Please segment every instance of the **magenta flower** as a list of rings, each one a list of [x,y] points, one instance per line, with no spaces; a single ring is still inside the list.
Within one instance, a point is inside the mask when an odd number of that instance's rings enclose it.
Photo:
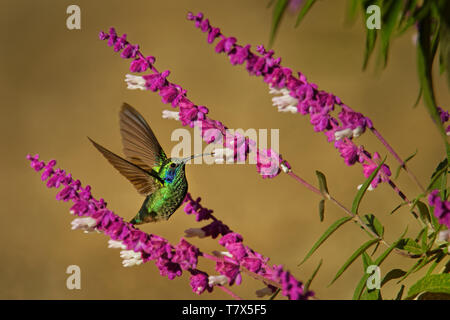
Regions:
[[[281,65],[281,58],[273,58],[273,50],[268,51],[261,45],[256,47],[256,53],[250,50],[250,45],[241,46],[237,43],[236,38],[220,34],[218,43],[215,48],[215,52],[227,54],[232,65],[244,64],[249,74],[263,77],[265,83],[269,85],[270,93],[282,95],[273,99],[273,103],[282,112],[296,112],[310,116],[310,122],[316,132],[322,132],[326,135],[329,142],[335,142],[334,146],[338,149],[347,165],[352,165],[358,162],[362,162],[365,175],[373,166],[370,154],[364,150],[362,146],[356,146],[352,140],[365,132],[366,128],[374,129],[371,120],[360,113],[356,112],[342,102],[341,99],[328,92],[319,89],[316,84],[308,82],[305,76],[299,72],[297,77],[293,74],[292,70]],[[189,12],[188,19],[195,22],[195,26],[205,32],[208,26],[209,33],[214,29],[201,13],[195,15]],[[258,161],[257,168],[259,173],[270,178],[275,176],[280,172],[271,166],[271,161]],[[384,164],[382,179],[377,179],[371,186],[376,187],[379,182],[389,181],[390,172],[388,167]],[[336,119],[331,114],[336,106],[342,107]],[[360,153],[367,153],[368,157],[360,157]],[[442,113],[442,120],[447,118],[446,113]],[[344,142],[340,141],[344,138],[348,139]],[[450,126],[446,130],[450,132]],[[379,139],[383,138],[378,134]],[[266,158],[265,154],[261,159]]]
[[[103,199],[98,200],[93,197],[89,185],[83,187],[79,180],[74,180],[71,175],[60,169],[53,169],[57,162],[53,159],[47,164],[39,159],[38,155],[34,156],[28,155],[27,158],[30,162],[30,166],[37,172],[42,171],[41,180],[47,181],[46,185],[50,188],[63,186],[56,196],[57,200],[69,201],[73,203],[70,211],[76,218],[72,222],[72,229],[79,229],[89,232],[96,231],[101,232],[110,237],[109,248],[120,248],[123,266],[127,267],[144,263],[153,260],[161,275],[171,280],[181,276],[184,270],[191,272],[190,283],[193,290],[197,295],[212,290],[214,285],[218,285],[226,292],[237,298],[230,290],[221,287],[227,283],[230,285],[242,283],[241,267],[270,280],[273,278],[274,270],[267,265],[268,259],[243,244],[243,238],[240,234],[233,232],[224,224],[212,215],[212,210],[203,207],[200,203],[201,199],[193,200],[190,194],[187,193],[185,210],[186,214],[195,214],[197,221],[213,219],[213,222],[200,229],[202,236],[210,236],[214,238],[223,235],[219,241],[228,251],[224,253],[222,259],[202,253],[198,248],[181,238],[179,244],[172,246],[165,238],[152,234],[148,234],[136,228],[108,209]],[[196,268],[199,256],[216,261],[215,269],[219,272],[220,276],[210,276]],[[289,285],[279,283],[289,289],[285,289],[290,299],[304,297],[298,293],[300,289],[291,284],[299,283],[289,277]]]
[[[209,286],[208,280],[208,276],[206,273],[196,270],[195,270],[191,272],[192,274],[190,278],[190,284],[193,290],[196,294],[201,294],[206,290],[210,292],[211,292],[213,287]]]
[[[446,226],[450,229],[450,201],[442,200],[440,196],[439,195],[439,190],[436,189],[431,192],[428,198],[429,204],[429,205],[434,207],[434,215],[439,219],[439,223]]]
[[[47,164],[39,160],[38,155],[32,156],[28,154],[27,158],[30,162],[31,167],[37,172],[42,171],[41,177],[43,181],[48,180],[47,184],[49,188],[64,186],[62,190],[57,193],[56,200],[72,201],[73,205],[70,210],[72,214],[82,218],[77,218],[72,222],[73,228],[90,231],[97,230],[110,237],[115,247],[119,245],[128,251],[123,251],[124,265],[132,265],[154,260],[161,274],[171,279],[182,275],[182,270],[195,270],[197,263],[197,258],[201,254],[198,249],[183,239],[174,247],[165,239],[155,235],[147,234],[135,228],[132,224],[125,222],[122,218],[106,208],[106,204],[103,199],[97,200],[91,195],[91,187],[87,186],[83,188],[80,181],[72,179],[71,175],[60,169],[54,170],[57,161],[52,160]]]
[[[169,70],[159,73],[153,65],[156,60],[151,56],[145,58],[136,45],[131,47],[124,36],[119,38],[113,27],[108,34],[100,31],[99,38],[103,40],[108,39],[108,44],[124,50],[121,54],[122,58],[136,57],[131,63],[130,70],[134,72],[142,72],[150,70],[149,74],[142,76],[126,75],[126,81],[129,89],[138,89],[159,92],[163,103],[171,103],[173,107],[179,107],[179,114],[165,112],[164,117],[179,120],[183,125],[192,127],[196,126],[201,128],[202,137],[207,143],[222,142],[224,147],[234,151],[234,161],[243,162],[247,159],[250,152],[257,149],[256,142],[237,133],[231,135],[221,122],[211,119],[207,115],[209,111],[205,106],[197,105],[186,98],[186,91],[180,86],[170,83],[167,79]],[[280,171],[276,166],[280,164],[281,157],[272,150],[265,154],[257,166],[258,172],[265,178],[272,178],[278,175]],[[236,39],[230,38],[224,40],[217,49],[228,52],[233,63],[240,64],[247,60],[251,55],[250,46],[236,47],[234,43]],[[212,41],[216,38],[222,36],[219,29],[211,27],[208,20],[203,20],[203,14],[195,15],[189,14],[188,19],[196,21],[196,26],[208,34],[208,41]],[[269,52],[265,61],[258,61],[258,66],[248,66],[258,73],[258,68],[265,70],[275,65],[279,59],[272,59]],[[272,83],[284,82],[284,77],[277,80],[269,79]],[[283,69],[280,75],[281,77],[287,71]],[[268,158],[267,153],[273,155]]]
[[[200,255],[199,249],[192,245],[182,238],[177,246],[175,246],[175,253],[172,259],[172,262],[179,263],[180,267],[184,270],[195,269],[197,265],[198,256]]]
[[[288,297],[292,300],[305,300],[309,297],[315,294],[311,291],[305,292],[303,284],[295,279],[288,271],[284,271],[282,266],[274,266],[273,280],[282,282],[282,294]]]

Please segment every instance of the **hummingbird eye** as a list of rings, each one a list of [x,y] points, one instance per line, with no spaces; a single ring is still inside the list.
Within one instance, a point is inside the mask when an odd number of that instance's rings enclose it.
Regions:
[[[173,168],[177,167],[176,166],[176,164],[175,163],[171,163],[170,167]]]

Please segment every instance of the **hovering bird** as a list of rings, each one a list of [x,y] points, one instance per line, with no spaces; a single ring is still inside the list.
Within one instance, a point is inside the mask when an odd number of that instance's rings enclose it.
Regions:
[[[120,129],[125,157],[123,158],[106,149],[88,137],[93,144],[116,169],[131,182],[140,194],[146,196],[141,208],[130,223],[137,224],[167,220],[181,205],[187,193],[188,185],[185,174],[185,163],[198,156],[203,156],[204,154],[191,156],[186,158],[168,158],[158,142],[152,130],[140,113],[131,106],[124,103],[119,114],[120,118]]]

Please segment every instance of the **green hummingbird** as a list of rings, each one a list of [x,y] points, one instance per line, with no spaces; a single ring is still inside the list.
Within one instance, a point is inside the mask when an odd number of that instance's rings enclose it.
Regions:
[[[123,158],[106,149],[88,137],[93,144],[116,169],[131,182],[140,194],[146,196],[141,208],[130,223],[137,224],[167,220],[181,205],[187,193],[188,185],[185,174],[185,163],[198,156],[203,156],[204,154],[191,156],[186,158],[168,158],[159,143],[150,127],[140,113],[128,104],[124,103],[119,114],[120,120],[120,129],[125,157]]]

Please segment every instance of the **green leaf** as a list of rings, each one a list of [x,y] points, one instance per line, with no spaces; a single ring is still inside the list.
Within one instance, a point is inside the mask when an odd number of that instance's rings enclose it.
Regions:
[[[431,223],[431,218],[427,205],[425,204],[421,201],[417,201],[416,204],[419,210],[420,218],[425,224],[430,223]]]
[[[402,30],[405,22],[408,17],[411,18],[413,15],[415,8],[416,8],[417,0],[407,0],[404,7],[402,11],[401,17],[398,26],[398,30]]]
[[[270,296],[272,297],[269,297],[269,300],[274,300],[277,295],[278,295],[281,290],[280,288],[277,288],[275,292]]]
[[[425,1],[423,5],[419,6],[414,5],[414,7],[411,7],[410,14],[408,14],[408,17],[402,24],[399,28],[398,35],[400,35],[406,31],[408,29],[415,24],[420,21],[429,13],[430,7],[427,3],[431,1]]]
[[[396,299],[394,300],[401,300],[405,287],[405,285],[401,285],[401,287],[399,291],[396,296]]]
[[[377,218],[372,214],[367,214],[362,217],[362,221],[376,234],[381,238],[384,234],[384,228]]]
[[[321,172],[316,170],[316,174],[318,178],[319,184],[319,188],[321,192],[324,196],[329,194],[328,187],[327,188],[327,183],[325,175]]]
[[[436,267],[443,259],[446,255],[446,253],[442,251],[440,251],[437,253],[437,257],[435,261],[434,260],[427,272],[426,276],[431,275],[434,270]]]
[[[385,1],[382,3],[388,3],[387,8],[383,7],[381,11],[383,12],[383,18],[382,27],[380,31],[381,45],[381,56],[383,63],[384,68],[387,64],[387,59],[390,40],[392,34],[399,20],[400,15],[402,7],[402,1],[395,0],[393,1]]]
[[[363,65],[363,70],[366,70],[368,63],[369,59],[373,52],[375,47],[377,36],[377,29],[370,29],[366,27],[367,14],[366,9],[371,5],[380,5],[380,1],[376,0],[366,0],[362,2],[361,6],[363,17],[363,21],[364,27],[366,30],[366,38],[364,58]]]
[[[345,223],[353,219],[351,218],[353,217],[345,217],[338,220],[331,225],[319,239],[313,246],[306,256],[305,257],[302,262],[299,263],[299,265],[303,264],[322,244],[329,236],[341,226]]]
[[[366,43],[364,57],[363,66],[363,70],[366,70],[370,57],[372,54],[374,50],[377,36],[377,30],[375,29],[370,29],[366,28]]]
[[[273,12],[273,16],[271,30],[270,38],[269,42],[269,46],[272,46],[273,42],[281,20],[289,2],[289,0],[277,0]]]
[[[364,183],[357,193],[354,199],[352,207],[352,211],[354,214],[358,214],[358,211],[359,205],[364,195],[370,184],[378,173],[384,163],[386,159],[386,157],[372,173],[369,177]]]
[[[323,260],[321,259],[318,265],[309,279],[305,285],[305,292],[308,291],[312,282],[319,270],[322,264],[322,262]]]
[[[407,157],[404,161],[403,165],[399,166],[396,171],[396,173],[394,177],[394,179],[397,179],[399,175],[402,168],[405,168],[406,163],[415,157],[418,151],[416,148],[416,151],[411,155]]]
[[[427,276],[421,279],[413,285],[411,287],[408,292],[408,298],[411,298],[422,292],[441,293],[450,294],[450,274],[436,274]]]
[[[432,261],[436,259],[437,256],[436,255],[431,258],[425,256],[419,259],[415,265],[409,270],[408,271],[398,282],[399,283],[406,279],[409,275],[418,271],[422,269],[426,265]]]
[[[297,27],[303,19],[304,17],[309,11],[313,5],[316,1],[317,0],[306,0],[306,1],[304,4],[297,17],[297,21],[296,22],[295,27]]]
[[[450,2],[446,0],[444,8],[440,11],[441,15],[440,22],[441,22],[440,27],[440,44],[439,42],[440,50],[440,62],[441,74],[445,70],[447,74],[447,83],[450,88],[450,20],[447,18],[450,17]]]
[[[361,296],[362,293],[366,287],[366,283],[368,278],[370,275],[364,272],[363,276],[358,283],[353,295],[352,299],[355,300],[359,300]]]
[[[382,300],[380,290],[378,289],[371,289],[373,290],[368,290],[363,293],[361,297],[361,300]]]
[[[428,231],[428,227],[425,227],[423,230],[422,236],[421,243],[422,252],[426,252],[427,250],[428,244],[427,239]]]
[[[356,14],[360,5],[361,2],[358,0],[349,0],[348,2],[348,6],[346,18],[346,23],[349,24],[353,24],[356,19]]]
[[[366,252],[363,252],[362,254],[362,258],[363,262],[364,272],[366,271],[369,266],[374,264],[374,263],[370,257]]]
[[[394,269],[392,270],[391,270],[386,274],[382,280],[381,285],[382,288],[388,281],[396,279],[403,277],[406,273],[407,272],[400,269]]]
[[[438,129],[448,150],[450,149],[450,147],[447,141],[447,136],[444,128],[441,123],[439,114],[437,108],[433,87],[432,74],[432,66],[434,58],[434,55],[432,43],[432,32],[431,28],[432,22],[432,18],[430,12],[418,23],[417,61],[418,72],[424,99],[425,105],[430,115]],[[449,152],[447,156],[448,157],[450,156]],[[429,1],[425,3],[432,3]]]
[[[363,260],[364,274],[357,286],[354,292],[353,299],[353,300],[357,300],[360,299],[361,295],[366,287],[365,285],[367,280],[369,276],[366,272],[368,266],[371,265],[375,265],[380,266],[397,245],[399,241],[403,238],[406,233],[408,229],[407,227],[405,230],[396,242],[395,242],[384,252],[373,262],[366,252],[364,252],[362,256]],[[377,246],[379,243],[378,241]]]
[[[448,168],[448,161],[446,157],[442,162],[439,163],[437,167],[433,173],[431,177],[431,181],[427,189],[427,191],[431,191],[432,190],[437,189],[441,190],[441,196],[446,200],[446,196],[444,191],[442,190],[446,188],[446,187]]]
[[[412,108],[416,108],[420,101],[422,97],[422,89],[420,86],[419,91],[419,93],[418,94],[415,102],[412,107]]]
[[[393,209],[390,213],[390,214],[394,214],[397,210],[406,205],[410,203],[408,202],[404,202],[400,204]]]
[[[319,217],[321,222],[323,222],[324,218],[325,202],[325,201],[323,198],[319,203]]]
[[[362,246],[358,248],[344,264],[339,270],[331,282],[328,286],[332,285],[345,271],[357,258],[360,255],[366,250],[373,245],[379,241],[379,239],[372,239],[363,244]]]
[[[409,253],[416,254],[420,254],[422,253],[422,249],[419,244],[412,239],[410,238],[405,238],[407,239],[402,239],[397,243],[396,247],[399,249],[408,251]]]

